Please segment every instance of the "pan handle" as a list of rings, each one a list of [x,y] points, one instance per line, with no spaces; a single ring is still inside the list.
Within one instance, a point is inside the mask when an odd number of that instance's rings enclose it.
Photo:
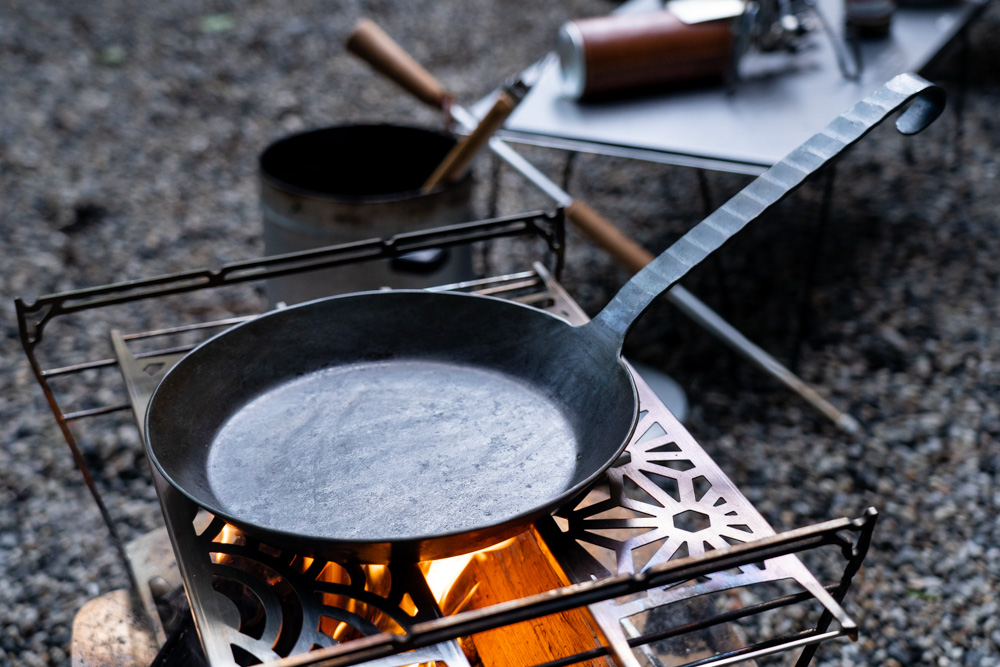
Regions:
[[[909,104],[895,124],[902,134],[917,134],[935,120],[944,109],[945,91],[914,74],[901,74],[892,79],[880,89],[858,103],[762,174],[721,207],[695,226],[629,280],[602,310],[585,326],[588,334],[606,339],[620,350],[631,326],[654,300],[684,277],[689,271],[740,231],[794,191],[808,178],[860,139],[894,112]]]

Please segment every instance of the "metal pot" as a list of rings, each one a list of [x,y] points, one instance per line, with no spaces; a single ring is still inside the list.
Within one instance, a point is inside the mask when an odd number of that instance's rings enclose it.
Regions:
[[[374,238],[388,238],[396,234],[473,220],[471,175],[421,194],[420,188],[456,142],[451,135],[419,128],[385,124],[336,126],[297,134],[272,143],[261,155],[259,161],[265,254],[274,255]],[[456,282],[473,278],[472,248],[467,247],[423,251],[394,260],[283,277],[268,281],[269,302],[294,303],[339,293],[377,289],[382,287],[417,288]]]

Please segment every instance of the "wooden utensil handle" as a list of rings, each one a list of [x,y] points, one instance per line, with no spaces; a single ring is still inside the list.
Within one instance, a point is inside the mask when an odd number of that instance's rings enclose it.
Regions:
[[[345,44],[347,49],[370,64],[375,69],[392,80],[422,101],[435,108],[446,108],[450,100],[450,96],[442,85],[422,66],[405,51],[375,23],[368,19],[361,19]]]
[[[586,203],[576,200],[566,207],[565,214],[587,237],[610,254],[613,258],[633,272],[637,272],[654,259],[654,255],[624,234],[615,226]]]
[[[425,183],[422,189],[425,194],[440,184],[446,184],[457,180],[474,157],[485,144],[496,130],[500,127],[516,106],[514,99],[506,92],[502,92],[494,104],[475,129],[456,144]]]

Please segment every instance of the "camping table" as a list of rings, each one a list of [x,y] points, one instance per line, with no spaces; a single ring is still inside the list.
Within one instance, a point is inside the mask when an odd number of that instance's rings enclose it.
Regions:
[[[808,48],[797,53],[751,54],[741,62],[741,79],[731,91],[720,85],[584,105],[560,95],[558,63],[551,62],[543,76],[509,119],[500,135],[508,141],[756,176],[826,125],[831,119],[900,73],[922,71],[980,15],[988,0],[961,0],[952,3],[898,8],[888,38],[863,40],[860,45],[863,68],[858,81],[845,80],[838,67],[830,40],[819,30],[808,37]],[[818,0],[819,6],[835,31],[843,24],[843,0]],[[656,0],[632,0],[619,11],[639,11],[660,7]]]

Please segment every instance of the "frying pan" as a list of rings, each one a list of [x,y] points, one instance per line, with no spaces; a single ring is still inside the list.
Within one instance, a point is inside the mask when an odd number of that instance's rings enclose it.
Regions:
[[[903,134],[917,133],[936,118],[943,108],[944,92],[915,75],[900,75],[840,117],[746,187],[630,279],[593,320],[578,327],[544,311],[487,296],[415,291],[370,292],[322,299],[268,313],[209,339],[178,362],[155,390],[146,415],[147,453],[160,475],[193,502],[262,541],[332,560],[382,563],[443,558],[482,548],[512,535],[584,492],[618,457],[633,434],[638,410],[636,388],[620,354],[628,329],[659,294],[893,112],[913,101],[896,122]]]

